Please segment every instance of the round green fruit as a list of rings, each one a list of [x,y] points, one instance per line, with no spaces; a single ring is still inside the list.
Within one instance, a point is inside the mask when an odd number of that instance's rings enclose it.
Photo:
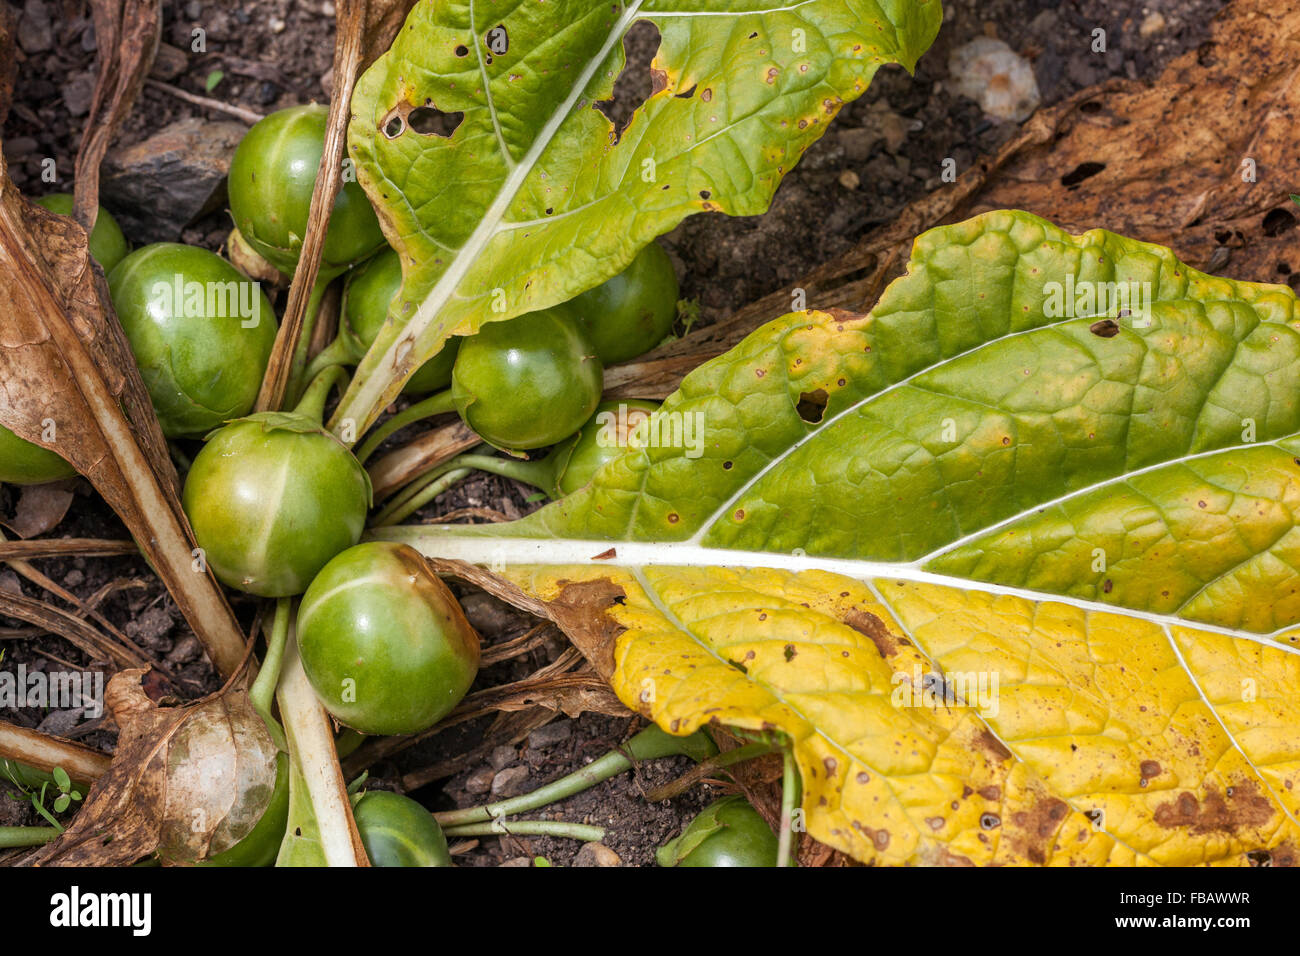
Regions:
[[[116,266],[130,251],[130,247],[117,222],[101,205],[94,226],[89,238],[89,252],[106,274],[112,271]],[[65,192],[46,195],[35,200],[36,204],[59,215],[72,216],[74,196]]]
[[[659,849],[655,857],[660,866],[709,867],[775,867],[778,855],[778,839],[761,815],[740,795],[720,799],[703,811],[686,827],[682,834]]]
[[[623,272],[571,300],[569,305],[580,318],[601,361],[606,365],[630,360],[654,348],[671,332],[676,313],[679,285],[669,257],[657,243],[650,242]]]
[[[258,284],[246,278],[227,261],[205,249],[170,243],[143,246],[123,259],[108,278],[112,300],[139,367],[165,435],[169,437],[196,437],[251,411],[274,345],[277,330],[273,308]]]
[[[452,398],[462,419],[486,441],[498,447],[523,450],[539,448],[563,440],[577,431],[596,409],[603,385],[603,366],[579,324],[563,306],[526,314],[507,321],[490,322],[461,344],[452,374]]]
[[[659,403],[641,400],[613,400],[599,404],[595,413],[571,439],[553,453],[559,469],[555,483],[560,495],[568,495],[588,484],[605,464],[621,455],[630,448],[638,447],[642,437],[639,431],[659,407]]]
[[[70,477],[76,474],[75,469],[58,454],[24,440],[8,429],[0,425],[0,481],[18,485],[30,485],[41,484]]]
[[[476,676],[480,658],[479,639],[452,594],[421,555],[411,547],[391,542],[367,542],[339,554],[320,572],[303,597],[298,617],[297,636],[304,670],[326,709],[342,724],[369,735],[409,734],[427,729],[451,711],[464,696]]]
[[[232,158],[228,181],[230,210],[237,229],[252,248],[286,275],[294,273],[306,232],[314,186],[323,151],[329,109],[315,104],[282,109],[257,122],[240,142]],[[362,188],[354,181],[346,181],[340,189],[332,213],[322,259],[322,272],[337,274],[376,251],[384,242],[378,220]]]
[[[387,317],[390,305],[401,289],[402,273],[400,257],[389,247],[374,256],[355,270],[348,278],[342,316],[343,329],[340,335],[351,335],[353,361],[359,361],[374,342]],[[418,369],[404,387],[403,392],[410,395],[426,394],[444,389],[449,385],[460,339],[454,337],[437,354]]]
[[[360,540],[371,496],[369,478],[349,449],[308,417],[291,413],[262,413],[229,424],[214,434],[195,458],[183,491],[183,505],[209,566],[224,584],[262,597],[284,597],[302,593],[331,558]]]
[[[365,849],[372,865],[378,867],[450,867],[452,863],[445,836],[430,812],[413,799],[386,791],[370,791],[363,795],[354,808],[354,817]]]

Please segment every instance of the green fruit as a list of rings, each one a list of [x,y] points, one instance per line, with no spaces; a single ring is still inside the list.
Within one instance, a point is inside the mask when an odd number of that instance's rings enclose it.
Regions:
[[[289,786],[290,772],[288,755],[282,752],[277,754],[277,773],[274,788],[266,808],[258,822],[248,834],[232,847],[209,858],[203,865],[225,867],[268,867],[275,862],[287,828],[289,805]]]
[[[453,866],[444,834],[430,812],[415,801],[399,794],[382,791],[370,791],[363,795],[354,808],[354,817],[365,849],[372,865],[378,867],[444,867]]]
[[[372,495],[368,475],[345,446],[311,419],[294,413],[260,413],[232,423],[216,432],[195,458],[183,490],[183,505],[208,564],[224,584],[261,597],[283,597],[302,593],[331,558],[359,541]]]
[[[657,243],[650,242],[623,272],[571,300],[569,304],[580,318],[602,362],[607,365],[632,359],[654,348],[671,332],[676,313],[679,285],[669,257]]]
[[[353,361],[359,361],[375,340],[388,314],[390,305],[401,289],[402,273],[400,258],[393,249],[385,249],[357,268],[348,278],[342,318],[345,334],[351,334],[353,347]],[[426,394],[444,389],[449,385],[460,339],[452,338],[438,353],[417,370],[403,389],[404,394]]]
[[[420,554],[411,547],[390,542],[366,542],[340,554],[327,564],[304,594],[298,617],[297,636],[304,670],[326,709],[340,722],[363,733],[377,735],[409,734],[427,729],[451,711],[464,696],[476,676],[480,657],[479,639],[451,593]]]
[[[222,258],[204,249],[167,242],[143,247],[124,258],[108,277],[112,300],[139,367],[165,435],[169,437],[196,437],[249,412],[254,405],[276,338],[276,323],[272,306],[259,287]]]
[[[35,485],[70,477],[76,474],[75,469],[56,453],[26,441],[8,429],[0,425],[0,481],[18,485]]]
[[[130,251],[130,247],[117,222],[101,205],[94,226],[89,238],[89,252],[106,274],[112,271],[116,266]],[[74,196],[67,193],[55,193],[46,195],[35,200],[36,204],[59,215],[72,216]]]
[[[656,856],[659,866],[712,867],[776,867],[778,852],[778,839],[766,822],[743,797],[737,795],[718,800],[703,811],[686,827],[682,834],[659,849]]]
[[[552,453],[559,468],[555,483],[560,495],[567,495],[588,484],[606,463],[621,455],[630,448],[639,446],[641,438],[637,430],[660,407],[658,402],[638,400],[613,400],[599,404],[595,413],[570,440]]]
[[[562,306],[526,314],[510,320],[485,324],[478,333],[462,342],[453,370],[452,397],[463,420],[486,441],[499,447],[526,450],[553,444],[573,434],[595,412],[603,385],[603,366],[578,322]]]
[[[231,215],[244,240],[259,254],[289,276],[296,268],[310,213],[310,201],[324,148],[328,111],[324,105],[303,105],[274,112],[254,125],[243,138],[233,155],[227,183]],[[322,272],[335,275],[378,250],[384,242],[378,220],[362,188],[354,181],[346,181],[340,189],[332,213],[322,259]]]

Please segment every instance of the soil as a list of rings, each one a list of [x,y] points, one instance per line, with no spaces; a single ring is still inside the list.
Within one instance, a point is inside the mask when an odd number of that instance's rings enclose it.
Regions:
[[[895,66],[882,69],[865,96],[848,107],[781,185],[770,211],[763,217],[694,216],[661,240],[678,268],[684,298],[696,301],[704,325],[782,286],[850,247],[874,226],[894,218],[905,204],[938,187],[943,161],[952,158],[960,171],[1013,136],[1017,124],[988,119],[976,103],[951,91],[949,52],[978,35],[998,37],[1031,62],[1044,106],[1113,75],[1150,80],[1171,58],[1202,43],[1221,0],[1081,0],[1059,4],[1040,0],[948,0],[941,35],[911,76]],[[162,39],[179,52],[165,83],[261,114],[301,102],[326,100],[333,45],[333,4],[326,0],[250,0],[242,3],[166,0]],[[4,149],[15,184],[33,195],[51,188],[66,192],[94,78],[95,38],[82,0],[28,0],[16,6],[37,37],[21,55],[14,107],[4,127]],[[527,767],[527,790],[580,767],[629,736],[633,722],[586,713],[550,731],[550,745],[530,744],[526,733],[506,752],[482,753],[491,718],[460,725],[371,766],[372,786],[397,788],[426,769],[471,753],[476,759],[413,794],[435,810],[485,802],[469,785],[484,780],[485,768]],[[79,559],[35,561],[38,569],[84,600],[108,588],[97,608],[173,675],[166,692],[189,698],[216,689],[216,678],[175,606],[141,559]],[[610,827],[607,843],[627,866],[652,864],[654,850],[719,792],[703,785],[666,805],[648,805],[640,793],[683,772],[690,763],[681,758],[657,762],[547,809],[547,814]],[[481,473],[449,490],[417,516],[422,521],[463,508],[491,509],[512,518],[537,506],[532,488]],[[104,667],[62,640],[0,617],[0,642],[6,665]],[[479,866],[544,857],[556,865],[569,865],[580,848],[576,841],[490,837],[460,847],[458,863]],[[151,84],[145,88],[119,139],[122,144],[138,142],[172,121],[190,117],[229,121],[223,112],[192,105]],[[73,506],[52,535],[125,539],[126,530],[83,481],[76,480]],[[3,719],[62,734],[112,752],[114,732],[80,713],[31,709],[4,712]],[[487,647],[526,632],[536,622],[488,597],[462,589]],[[475,689],[525,677],[565,651],[557,635],[523,657],[483,669]],[[218,249],[231,228],[220,209],[185,228],[182,241]],[[632,72],[643,69],[656,41],[653,31],[639,31],[628,45]],[[28,803],[0,798],[0,824],[39,822]],[[0,569],[0,587],[50,599],[39,587]],[[41,181],[42,161],[53,157],[60,179],[52,188]],[[14,513],[16,494],[0,486],[0,517]],[[256,605],[235,597],[239,618],[250,625]],[[1106,31],[1107,53],[1091,51],[1097,29]],[[630,82],[619,89],[634,100],[645,83]],[[47,16],[52,26],[43,50],[38,28]],[[190,54],[198,29],[203,30],[204,51]]]

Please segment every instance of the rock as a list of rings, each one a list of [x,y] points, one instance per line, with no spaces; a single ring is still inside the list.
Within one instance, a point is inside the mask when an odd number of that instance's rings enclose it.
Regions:
[[[70,79],[60,87],[61,98],[70,115],[75,117],[86,115],[89,111],[94,96],[95,86],[94,76],[88,71],[72,75]]]
[[[581,847],[575,857],[572,866],[577,867],[617,867],[621,865],[621,859],[615,851],[598,842],[588,842]]]
[[[166,654],[165,660],[171,665],[181,665],[197,658],[201,650],[200,644],[194,635],[190,634],[179,639],[171,651]]]
[[[74,588],[79,586],[84,583],[85,575],[83,571],[75,568],[67,573],[63,580],[63,585],[67,588]]]
[[[489,756],[488,761],[494,770],[498,771],[516,762],[518,758],[517,751],[512,746],[502,745],[494,748]]]
[[[517,613],[506,603],[484,592],[476,591],[465,595],[461,602],[466,617],[477,632],[486,637],[494,637],[514,626],[517,620]]]
[[[493,796],[503,798],[517,795],[525,791],[529,775],[528,767],[516,766],[499,771],[493,778],[490,789]]]
[[[979,37],[954,50],[949,59],[949,72],[957,92],[978,102],[985,113],[992,118],[1020,122],[1032,115],[1041,100],[1031,65],[1016,53],[1003,41],[987,37]]]
[[[16,573],[7,569],[0,572],[0,590],[13,595],[22,596],[23,593],[21,583]]]
[[[482,766],[473,771],[466,780],[465,787],[466,791],[473,794],[485,794],[489,792],[496,772],[489,766]]]
[[[124,633],[134,640],[140,641],[149,646],[155,646],[170,632],[174,623],[170,614],[163,607],[152,607],[139,616],[128,621],[123,628]]]
[[[36,139],[29,137],[17,137],[3,142],[3,153],[6,159],[11,163],[23,160],[37,150],[39,145]]]
[[[144,141],[110,154],[105,162],[101,184],[101,202],[113,213],[126,233],[137,242],[147,243],[178,240],[184,227],[197,218],[221,207],[225,201],[225,181],[232,153],[247,129],[243,124],[227,121],[213,122],[193,116],[170,125]]]
[[[198,20],[202,14],[202,6],[199,0],[190,0],[185,7],[185,14],[188,19],[193,20]]]
[[[27,53],[31,54],[49,51],[53,45],[52,25],[48,6],[41,0],[27,0],[20,15],[16,33],[18,45]]]
[[[860,179],[857,173],[851,169],[843,170],[838,178],[839,184],[843,187],[850,190],[856,190],[860,184]]]
[[[498,865],[499,868],[504,867],[532,867],[532,858],[526,857],[517,857],[503,862]]]
[[[59,709],[51,710],[42,720],[36,729],[40,733],[58,736],[66,736],[83,722],[83,711],[81,707],[69,709]]]
[[[528,738],[528,747],[533,750],[544,750],[570,739],[573,733],[572,721],[567,719],[560,719],[545,725],[531,732]]]
[[[861,162],[867,160],[878,143],[882,140],[883,136],[880,130],[870,127],[843,129],[839,134],[840,141],[847,159],[854,162]]]
[[[1166,19],[1159,11],[1153,11],[1146,16],[1140,26],[1139,32],[1142,37],[1149,37],[1164,31],[1166,27]]]
[[[160,43],[150,74],[154,78],[166,81],[173,80],[185,72],[188,66],[188,55],[184,50],[167,43]]]

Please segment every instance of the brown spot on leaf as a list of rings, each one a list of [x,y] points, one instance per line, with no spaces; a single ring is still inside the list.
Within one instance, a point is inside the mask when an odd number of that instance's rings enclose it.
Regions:
[[[994,734],[986,728],[976,736],[974,741],[975,745],[999,762],[1010,759],[1013,755]]]
[[[1274,818],[1276,810],[1254,781],[1246,780],[1232,788],[1232,797],[1226,797],[1210,786],[1200,801],[1190,790],[1155,808],[1154,818],[1157,824],[1167,829],[1185,828],[1195,835],[1214,833],[1228,834],[1261,828]]]
[[[1120,326],[1112,319],[1108,318],[1093,323],[1090,327],[1090,332],[1098,337],[1109,338],[1114,337],[1120,330]]]
[[[848,626],[872,640],[883,659],[897,654],[899,642],[880,618],[875,615],[857,608],[851,608],[844,616],[843,620]]]

